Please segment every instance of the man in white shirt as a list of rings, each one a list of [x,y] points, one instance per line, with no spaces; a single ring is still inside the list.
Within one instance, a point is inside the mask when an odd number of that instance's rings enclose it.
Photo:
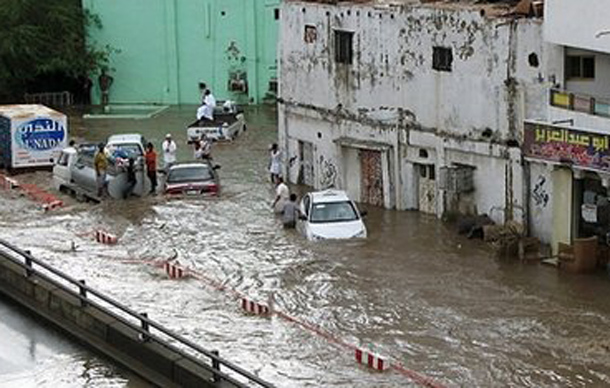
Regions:
[[[197,113],[197,120],[202,120],[200,119],[204,118],[208,120],[213,121],[213,107],[210,106],[206,104],[203,104],[198,108]]]
[[[205,105],[208,105],[213,108],[216,106],[217,102],[214,96],[209,89],[206,89],[204,93],[204,97],[203,101]]]
[[[274,209],[275,213],[279,214],[283,213],[284,207],[287,201],[289,201],[290,196],[290,192],[288,186],[284,182],[282,177],[277,177],[276,197],[272,205],[273,209]]]
[[[164,168],[167,172],[170,166],[176,162],[177,144],[172,140],[172,136],[168,133],[166,136],[166,140],[162,143],[162,147],[164,164]]]

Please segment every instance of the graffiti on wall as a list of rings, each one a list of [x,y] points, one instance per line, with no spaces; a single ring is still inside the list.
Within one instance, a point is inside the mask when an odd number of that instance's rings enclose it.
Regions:
[[[547,191],[546,186],[546,179],[544,176],[540,175],[537,180],[532,192],[532,198],[534,202],[537,207],[545,208],[549,201],[550,197]]]
[[[324,156],[320,156],[319,161],[320,180],[320,184],[323,189],[330,188],[334,188],[336,185],[337,173],[337,169],[335,165],[332,161],[324,159]]]

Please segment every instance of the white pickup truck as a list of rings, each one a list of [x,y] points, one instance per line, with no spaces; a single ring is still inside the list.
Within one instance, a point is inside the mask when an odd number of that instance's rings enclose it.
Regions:
[[[235,103],[228,101],[215,107],[213,116],[215,120],[211,120],[203,118],[194,122],[187,127],[187,133],[189,142],[200,141],[203,135],[215,141],[229,140],[233,140],[242,132],[246,130],[246,125],[244,115]]]
[[[106,146],[106,150],[108,157],[107,182],[108,193],[110,197],[118,199],[123,198],[127,187],[127,172],[124,160],[130,158],[135,159],[136,184],[131,194],[142,196],[146,194],[150,187],[147,177],[144,159],[144,148],[146,141],[140,134],[129,134],[127,135],[114,135],[109,137]],[[97,183],[94,165],[94,158],[97,151],[97,145],[84,145],[77,148],[69,147],[63,150],[56,162],[53,171],[53,181],[55,189],[73,194],[79,198],[88,199],[98,202],[102,200],[97,196]]]

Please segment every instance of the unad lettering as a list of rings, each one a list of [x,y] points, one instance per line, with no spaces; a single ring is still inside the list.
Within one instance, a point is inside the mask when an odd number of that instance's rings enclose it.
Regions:
[[[43,138],[45,139],[31,139],[27,141],[27,147],[31,149],[41,150],[45,150],[54,148],[59,144],[59,140],[55,139],[47,138]]]

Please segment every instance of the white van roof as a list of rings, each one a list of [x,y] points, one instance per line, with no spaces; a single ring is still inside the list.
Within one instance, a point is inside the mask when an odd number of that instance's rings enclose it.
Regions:
[[[141,144],[142,142],[143,136],[139,134],[119,134],[115,135],[111,135],[108,139],[107,144],[131,144],[136,143]]]

